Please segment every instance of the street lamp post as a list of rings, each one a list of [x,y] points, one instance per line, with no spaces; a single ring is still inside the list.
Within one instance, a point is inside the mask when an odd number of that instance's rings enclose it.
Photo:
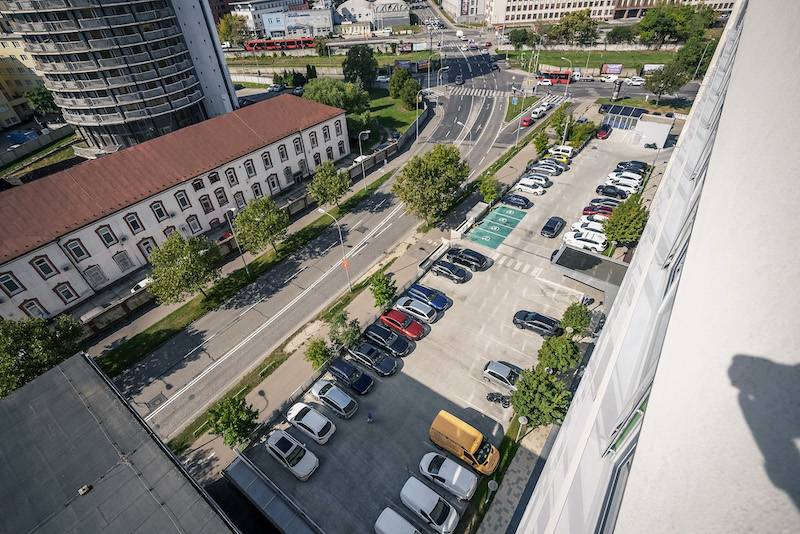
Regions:
[[[332,218],[336,224],[340,240],[342,251],[342,259],[341,263],[345,270],[347,278],[348,283],[349,291],[352,292],[352,286],[349,271],[349,267],[348,262],[346,256],[346,249],[344,244],[343,239],[341,228],[339,221],[331,214],[325,210],[320,206],[317,211]]]
[[[571,60],[565,57],[561,57],[561,59],[569,62],[570,68],[570,77],[572,73],[573,64]],[[570,79],[568,79],[566,84],[565,85],[564,95],[566,98],[568,94],[568,90]]]
[[[415,141],[418,141],[419,137],[419,106],[421,99],[421,95],[423,91],[422,88],[415,96],[415,102],[416,118],[415,122],[416,132]]]
[[[362,174],[362,180],[366,179],[365,178],[365,171],[363,154],[362,143],[362,137],[365,133],[368,137],[371,133],[371,130],[365,130],[359,132],[358,137],[359,145],[360,159]]]
[[[243,262],[244,268],[249,279],[251,276],[247,262],[245,256],[238,239],[235,229],[233,225],[233,215],[236,211],[235,207],[225,211],[225,217],[229,225],[235,242]]]

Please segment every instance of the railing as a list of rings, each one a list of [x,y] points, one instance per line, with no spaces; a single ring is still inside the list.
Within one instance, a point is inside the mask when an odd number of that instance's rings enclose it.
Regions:
[[[60,62],[52,63],[38,62],[38,69],[44,72],[64,72],[93,71],[97,70],[97,65],[94,61],[86,60],[87,61],[67,62]]]
[[[121,36],[117,36],[113,39],[121,46],[137,44],[144,42],[143,37],[138,33],[127,35]]]
[[[175,45],[158,49],[152,50],[150,52],[153,57],[158,59],[182,53],[187,51],[187,48],[181,44],[179,45]]]
[[[71,31],[78,30],[79,28],[76,22],[71,20],[59,21],[37,22],[22,22],[14,20],[11,25],[21,33],[43,33],[67,31]]]
[[[120,113],[94,114],[77,114],[64,110],[63,113],[66,120],[72,124],[89,125],[98,125],[124,122],[124,116]]]
[[[141,12],[135,12],[134,14],[137,20],[141,22],[151,21],[165,18],[174,17],[174,14],[168,9],[158,9],[154,10]]]
[[[125,114],[126,119],[136,119],[143,118],[149,116],[149,113],[147,109],[141,109],[139,110],[126,111]]]
[[[30,52],[54,52],[58,53],[65,52],[83,52],[91,50],[91,48],[89,44],[83,41],[73,41],[71,42],[56,42],[26,43],[25,46]]]
[[[117,104],[112,97],[75,98],[65,98],[55,94],[53,97],[56,104],[66,108],[83,106],[92,107],[114,106]]]
[[[165,103],[160,105],[153,107],[150,108],[150,114],[155,115],[171,111],[172,109],[169,103]]]
[[[64,81],[45,79],[45,86],[54,90],[88,90],[105,89],[109,87],[105,80],[82,80],[80,81],[76,80]]]
[[[143,33],[144,38],[149,41],[161,39],[179,34],[181,32],[175,27],[169,27],[167,28],[163,28],[156,30],[147,31]]]

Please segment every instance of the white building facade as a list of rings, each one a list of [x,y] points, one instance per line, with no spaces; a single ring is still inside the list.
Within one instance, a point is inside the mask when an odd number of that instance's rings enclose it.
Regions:
[[[260,36],[268,39],[279,38],[330,36],[333,31],[333,9],[304,9],[267,13],[262,15],[263,35]]]
[[[254,37],[262,37],[265,33],[265,29],[263,23],[263,15],[270,13],[280,13],[285,12],[292,8],[301,8],[305,2],[304,0],[248,0],[250,1],[234,2],[230,2],[231,14],[242,17],[245,21],[247,28]]]

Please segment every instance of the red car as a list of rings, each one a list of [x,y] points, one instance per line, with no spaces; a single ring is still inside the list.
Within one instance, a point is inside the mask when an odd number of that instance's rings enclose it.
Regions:
[[[418,340],[424,335],[424,329],[421,323],[412,318],[408,315],[398,310],[392,309],[385,313],[380,317],[380,321],[387,327],[404,336],[413,340]]]
[[[492,45],[492,43],[487,41],[487,42],[484,43],[484,47],[486,48],[490,48]]]
[[[583,215],[604,215],[608,216],[612,213],[613,209],[607,206],[603,205],[591,205],[583,208]]]
[[[603,124],[598,130],[596,133],[596,138],[599,139],[606,139],[609,137],[612,130],[611,126],[607,124]]]
[[[523,117],[520,119],[520,123],[521,127],[528,127],[532,125],[533,123],[533,119],[529,116],[525,116],[527,117]]]

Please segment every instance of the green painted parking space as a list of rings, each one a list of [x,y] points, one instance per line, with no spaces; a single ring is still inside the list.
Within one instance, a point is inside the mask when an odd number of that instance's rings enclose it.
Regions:
[[[520,210],[515,209],[507,206],[501,206],[489,213],[489,217],[494,216],[500,216],[512,218],[519,222],[525,216],[525,212]]]
[[[513,227],[511,227],[496,223],[491,221],[485,220],[477,227],[483,230],[495,234],[497,234],[503,238],[507,237],[513,229]]]
[[[484,230],[480,227],[476,227],[467,235],[468,239],[474,242],[490,248],[495,249],[503,242],[505,236],[498,235]]]
[[[495,250],[513,230],[517,226],[524,216],[525,212],[505,206],[501,206],[491,212],[472,230],[467,234],[467,238]]]

